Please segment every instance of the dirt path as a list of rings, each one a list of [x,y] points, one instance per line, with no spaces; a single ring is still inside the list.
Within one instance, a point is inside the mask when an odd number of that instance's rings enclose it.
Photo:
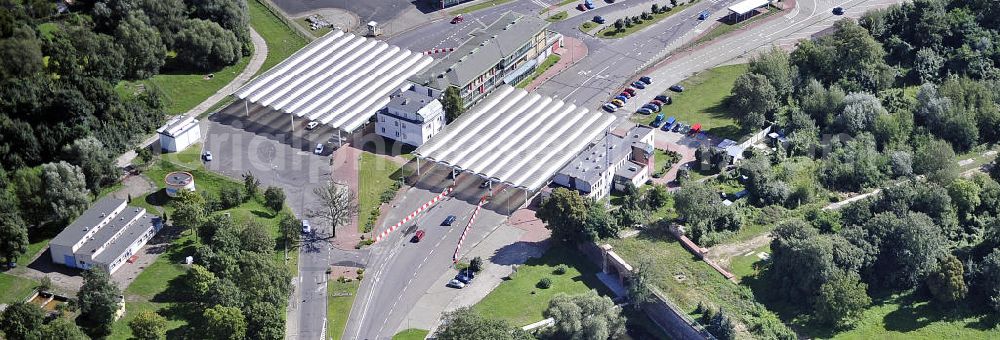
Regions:
[[[732,257],[740,256],[770,243],[773,239],[769,233],[765,233],[743,242],[732,244],[724,244],[711,247],[705,255],[706,258],[714,261],[722,267],[729,268],[730,261]]]

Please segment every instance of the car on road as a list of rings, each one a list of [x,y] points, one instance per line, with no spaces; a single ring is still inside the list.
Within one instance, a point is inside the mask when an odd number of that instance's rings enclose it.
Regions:
[[[843,15],[845,12],[844,8],[839,6],[834,8],[833,8],[832,12],[836,15]]]
[[[456,216],[452,215],[449,215],[443,220],[442,225],[445,226],[451,226],[454,222],[456,220]]]
[[[648,76],[644,76],[640,78],[639,79],[639,80],[647,85],[652,84],[651,78]]]
[[[618,99],[614,99],[610,102],[613,104],[619,107],[624,107],[625,104],[624,101]]]
[[[205,161],[212,161],[213,159],[212,153],[211,152],[206,150],[206,151],[203,152],[202,156]]]
[[[710,15],[710,12],[707,10],[703,10],[703,11],[699,13],[698,18],[699,20],[703,20],[707,19]]]
[[[321,155],[323,152],[325,148],[323,144],[322,143],[318,143],[314,150],[314,154]]]
[[[631,84],[631,85],[636,88],[641,89],[645,89],[645,85],[643,82],[639,81],[636,81]]]
[[[611,112],[615,112],[620,108],[614,104],[610,102],[603,104],[603,107],[606,111]]]
[[[311,121],[306,125],[306,129],[308,130],[312,130],[316,128],[319,124],[319,122],[315,121]]]
[[[455,17],[451,20],[451,24],[456,24],[460,23],[464,21],[464,17],[460,15]]]
[[[672,99],[668,96],[664,95],[659,95],[654,98],[654,100],[656,100],[666,104],[670,104],[672,103]]]
[[[669,88],[671,91],[678,92],[682,92],[684,91],[684,87],[680,85],[674,85]]]
[[[603,24],[607,21],[601,16],[595,16],[593,19],[594,22],[599,24]]]
[[[425,235],[425,231],[423,230],[417,230],[411,240],[412,243],[417,243],[421,241],[423,239]]]
[[[302,221],[301,219],[301,229],[303,234],[311,234],[312,230],[310,224],[308,220],[303,219]]]
[[[653,111],[647,108],[641,108],[636,111],[636,112],[641,114],[645,114],[647,115],[653,113]]]
[[[460,281],[453,279],[446,284],[447,287],[453,288],[460,289],[464,288],[465,284]]]

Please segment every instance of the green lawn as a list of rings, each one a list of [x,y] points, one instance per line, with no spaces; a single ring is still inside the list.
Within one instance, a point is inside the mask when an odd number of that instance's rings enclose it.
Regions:
[[[329,337],[333,339],[339,339],[343,338],[343,334],[360,281],[355,280],[350,282],[342,283],[332,279],[328,284],[327,328]],[[339,294],[345,296],[334,296]]]
[[[449,12],[452,15],[458,15],[472,12],[488,8],[506,3],[513,0],[480,0],[480,2],[476,4],[466,7],[454,10]]]
[[[736,276],[738,280],[742,279],[744,277],[756,276],[758,269],[753,267],[756,264],[763,264],[764,262],[757,254],[764,253],[770,254],[771,252],[769,244],[756,249],[750,254],[743,254],[730,259],[730,272]]]
[[[0,273],[0,303],[9,304],[20,302],[27,298],[38,284],[38,282],[33,280],[12,275],[5,273]]]
[[[642,23],[634,24],[630,27],[623,27],[623,29],[619,31],[611,24],[597,34],[598,37],[610,39],[621,38],[629,35],[643,29],[684,10],[692,4],[691,0],[688,1],[672,8],[672,10],[664,12],[652,14],[652,18],[649,20],[643,20]],[[619,18],[606,18],[612,23]]]
[[[678,121],[692,125],[698,123],[702,124],[702,130],[709,134],[719,137],[732,139],[738,141],[743,134],[739,126],[726,105],[725,100],[729,96],[736,78],[747,70],[747,65],[741,64],[716,67],[694,75],[679,83],[686,88],[683,93],[669,92],[664,94],[672,98],[672,104],[663,106],[662,111],[665,117],[675,116]],[[632,119],[643,124],[648,124],[654,119],[655,115],[634,114]]]
[[[581,25],[579,29],[584,32],[588,33],[592,30],[598,26],[598,24],[592,21],[587,21],[582,24]]]
[[[781,12],[781,10],[770,5],[767,12],[760,14],[734,24],[723,22],[721,22],[696,40],[693,44],[695,45],[712,40],[736,30],[743,28],[754,22]]]
[[[546,309],[551,298],[558,293],[566,293],[571,295],[580,294],[596,289],[599,293],[607,295],[608,291],[595,275],[599,269],[589,262],[574,249],[554,245],[542,257],[529,260],[526,264],[519,266],[513,279],[503,282],[473,307],[485,317],[508,320],[512,325],[519,327],[543,320],[542,312]],[[537,288],[537,283],[544,277],[549,277],[553,285],[547,289]],[[554,274],[555,267],[564,263],[568,268],[567,272],[561,275]]]
[[[277,17],[262,4],[258,0],[254,1],[248,1],[251,25],[262,37],[265,40],[268,47],[268,53],[264,63],[261,68],[257,73],[258,75],[274,66],[307,44],[307,40],[300,36],[290,27]]]
[[[46,249],[51,238],[45,238],[38,240],[34,241],[28,244],[26,252],[17,258],[16,262],[19,267],[23,267],[29,265],[32,258],[42,252]]]
[[[1000,337],[1000,332],[992,326],[998,322],[997,317],[985,316],[985,310],[981,313],[970,312],[965,306],[951,307],[941,306],[914,298],[912,294],[895,295],[879,302],[864,312],[863,316],[853,329],[840,332],[832,335],[833,339],[993,339]],[[830,333],[807,328],[807,337],[831,337]]]
[[[546,16],[546,20],[550,22],[557,22],[565,19],[569,16],[567,11],[562,11],[560,12]]]
[[[184,113],[198,105],[230,82],[245,69],[251,57],[244,57],[235,64],[214,72],[208,72],[215,76],[207,78],[205,73],[192,74],[188,73],[166,73],[156,75],[144,81],[147,87],[159,89],[165,104],[164,111],[169,114],[174,115]]]
[[[381,156],[366,152],[362,152],[359,167],[359,191],[358,195],[359,207],[359,229],[363,227],[363,223],[380,204],[380,199],[381,193],[391,186],[398,178],[401,167],[396,163]]]
[[[531,75],[527,77],[516,85],[517,88],[523,88],[527,86],[539,76],[543,74],[547,70],[557,63],[561,59],[560,55],[552,54],[545,59],[542,64],[538,65],[534,71]]]
[[[133,335],[131,329],[127,324],[140,312],[148,310],[154,311],[160,314],[169,314],[164,311],[172,308],[173,304],[167,303],[143,302],[125,302],[126,311],[123,317],[112,325],[112,332],[108,339],[111,340],[124,340],[133,339]],[[173,334],[180,328],[189,323],[185,320],[180,318],[171,317],[167,317],[166,330],[168,339],[178,338],[179,334]]]
[[[165,297],[158,295],[167,291],[170,286],[171,281],[186,273],[186,267],[181,264],[185,256],[194,255],[196,242],[193,232],[185,232],[183,236],[171,242],[166,252],[160,255],[155,261],[142,271],[130,285],[125,290],[125,294],[138,296],[146,300],[163,302]]]
[[[400,332],[393,336],[392,340],[422,340],[426,338],[429,333],[428,330],[419,329],[415,329],[411,328],[412,329],[407,329]]]

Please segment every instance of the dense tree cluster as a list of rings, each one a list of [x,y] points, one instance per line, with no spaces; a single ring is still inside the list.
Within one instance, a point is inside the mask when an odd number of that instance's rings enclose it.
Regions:
[[[441,325],[434,334],[434,338],[444,340],[477,339],[518,340],[525,340],[534,339],[534,337],[517,327],[511,325],[505,321],[490,319],[482,316],[474,310],[468,307],[464,307],[453,311],[445,313],[442,318]]]

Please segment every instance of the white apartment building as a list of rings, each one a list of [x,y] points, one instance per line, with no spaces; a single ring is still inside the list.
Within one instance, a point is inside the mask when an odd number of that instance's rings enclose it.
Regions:
[[[565,187],[576,190],[587,197],[599,200],[609,195],[612,190],[623,191],[629,182],[638,187],[646,183],[650,178],[653,161],[653,129],[643,126],[636,126],[630,130],[626,136],[620,136],[609,134],[577,156],[574,160],[558,172],[553,179],[553,183]]]
[[[430,94],[428,90],[421,91],[415,86],[391,96],[390,101],[386,108],[378,111],[376,115],[376,133],[381,136],[413,146],[418,147],[427,141],[445,126],[445,115],[442,103]]]
[[[87,269],[99,266],[112,274],[124,264],[163,227],[160,218],[145,213],[145,208],[128,206],[126,201],[110,197],[99,200],[52,240],[49,245],[52,261],[72,268]]]

